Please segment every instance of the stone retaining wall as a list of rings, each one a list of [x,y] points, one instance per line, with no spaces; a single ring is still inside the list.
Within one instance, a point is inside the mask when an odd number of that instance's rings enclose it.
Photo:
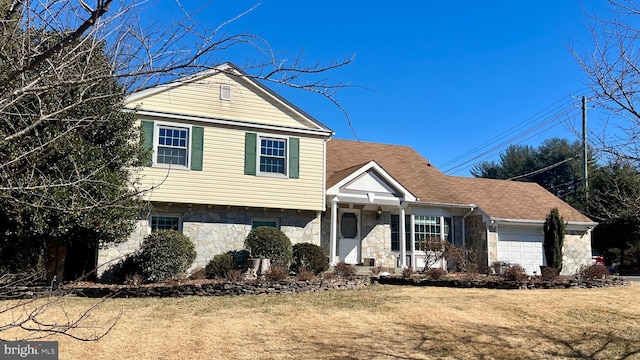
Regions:
[[[54,295],[70,294],[76,296],[94,298],[109,297],[124,298],[163,297],[210,296],[232,296],[276,294],[307,293],[321,291],[341,289],[354,289],[372,284],[369,276],[358,276],[347,279],[340,279],[320,280],[312,282],[302,281],[282,281],[277,283],[257,282],[223,282],[200,284],[168,285],[133,286],[102,286],[78,287],[54,290]],[[0,295],[0,300],[21,299],[33,298],[51,295],[49,287],[17,287]]]
[[[441,287],[468,288],[508,289],[558,289],[581,288],[594,288],[620,286],[628,285],[629,281],[617,278],[613,278],[601,280],[578,280],[572,279],[565,281],[554,282],[542,281],[538,282],[530,281],[523,282],[499,280],[480,280],[476,281],[454,280],[409,279],[389,277],[382,277],[378,279],[372,279],[372,282],[376,283],[392,285],[428,286]]]
[[[86,287],[60,288],[52,291],[50,287],[40,286],[21,286],[3,291],[0,295],[0,301],[7,300],[27,299],[52,296],[70,295],[82,297],[97,298],[107,297],[124,298],[207,296],[233,296],[279,294],[306,293],[331,290],[354,289],[373,284],[398,285],[405,286],[426,286],[464,288],[515,289],[559,289],[582,288],[597,288],[629,285],[629,281],[617,278],[613,278],[602,280],[569,280],[562,282],[525,282],[490,280],[467,281],[463,280],[443,280],[409,279],[394,277],[382,277],[357,276],[346,279],[338,279],[320,280],[311,282],[303,281],[282,281],[277,283],[257,282],[223,282],[200,284],[128,286],[122,285],[111,285]]]

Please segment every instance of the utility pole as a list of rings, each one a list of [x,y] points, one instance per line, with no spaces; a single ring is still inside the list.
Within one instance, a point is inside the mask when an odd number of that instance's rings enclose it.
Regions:
[[[588,178],[588,170],[587,165],[588,159],[587,136],[587,104],[586,106],[587,101],[586,96],[582,96],[582,129],[583,151],[583,183],[585,194],[585,199],[588,200],[588,185],[589,187]]]

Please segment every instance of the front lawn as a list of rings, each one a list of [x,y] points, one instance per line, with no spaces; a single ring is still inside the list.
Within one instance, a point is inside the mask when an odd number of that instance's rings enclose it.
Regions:
[[[58,336],[61,359],[376,359],[476,359],[480,358],[503,359],[591,358],[596,359],[640,358],[640,284],[613,288],[550,290],[505,290],[410,287],[379,285],[353,290],[271,296],[111,299],[93,314],[79,331],[87,333],[93,331],[109,317],[124,311],[116,326],[108,336],[96,342],[81,342]],[[62,319],[66,316],[87,308],[96,299],[68,298],[62,306],[56,306],[50,314]],[[0,302],[1,308],[10,302]],[[9,313],[0,318],[5,321]]]

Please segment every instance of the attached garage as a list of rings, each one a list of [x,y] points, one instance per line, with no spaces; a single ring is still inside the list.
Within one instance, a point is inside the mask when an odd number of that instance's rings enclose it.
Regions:
[[[532,275],[535,273],[540,274],[540,266],[546,263],[544,255],[543,244],[543,235],[541,227],[509,226],[498,226],[498,261],[513,264],[519,264],[526,270],[527,274]]]

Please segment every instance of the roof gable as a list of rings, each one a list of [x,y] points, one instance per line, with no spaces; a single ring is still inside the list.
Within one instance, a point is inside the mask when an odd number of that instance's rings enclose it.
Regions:
[[[348,173],[344,172],[345,176],[343,177],[326,191],[327,195],[352,194],[366,194],[369,202],[373,202],[375,196],[392,199],[399,199],[411,201],[415,201],[415,197],[385,170],[374,161],[371,161],[356,168],[352,167],[347,169]]]
[[[126,106],[142,115],[168,117],[180,115],[189,117],[193,120],[206,121],[226,120],[245,124],[249,123],[295,129],[302,129],[325,133],[331,135],[333,131],[253,78],[231,64],[227,63],[191,76],[143,90],[129,95],[126,101]],[[229,93],[231,98],[225,97]]]

